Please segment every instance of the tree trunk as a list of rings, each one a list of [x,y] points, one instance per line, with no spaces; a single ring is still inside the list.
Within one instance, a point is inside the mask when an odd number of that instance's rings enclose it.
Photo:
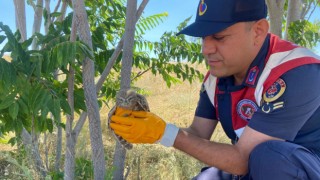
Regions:
[[[121,73],[121,81],[120,86],[121,90],[131,89],[130,88],[131,80],[132,60],[133,56],[134,38],[135,30],[136,18],[137,0],[127,0],[126,20],[123,50],[123,55]],[[117,142],[114,156],[114,160],[113,164],[116,169],[113,175],[113,179],[117,180],[124,179],[123,174],[124,176],[124,167],[125,163],[126,149],[124,148]]]
[[[21,133],[22,142],[26,150],[29,157],[31,157],[31,160],[35,166],[36,169],[40,174],[43,179],[46,175],[46,170],[43,164],[40,154],[37,142],[33,142],[32,139],[32,135],[29,134],[26,129],[23,128],[23,129]],[[26,22],[25,5],[25,1],[21,0],[14,0],[16,25],[17,29],[20,31],[21,37],[21,42],[25,41],[27,39]]]
[[[14,0],[15,12],[16,25],[17,29],[19,29],[21,36],[21,42],[25,41],[27,39],[26,22],[25,5],[25,1],[23,0]]]
[[[113,159],[113,167],[115,167],[115,169],[113,173],[113,180],[123,180],[124,178],[125,158],[126,160],[126,149],[122,147],[122,145],[118,142],[116,142],[115,151]]]
[[[291,23],[300,19],[302,11],[302,0],[289,0],[288,3],[288,8],[287,17],[286,26],[285,30],[284,37],[285,40],[289,40],[288,37],[288,30],[290,26]]]
[[[35,33],[39,33],[40,31],[42,19],[43,9],[43,0],[37,0],[36,6],[34,8],[35,13],[34,14],[34,18],[33,29],[32,34],[34,35]],[[38,49],[37,45],[37,41],[36,38],[34,38],[32,44],[32,48],[33,50]]]
[[[100,120],[99,108],[97,100],[96,87],[94,81],[94,63],[90,58],[85,58],[82,65],[83,69],[83,82],[86,104],[89,121],[90,138],[91,142],[92,153],[92,157],[94,169],[94,178],[98,180],[99,179],[104,179],[105,175],[105,166],[104,149],[102,139],[101,121]],[[75,21],[79,34],[80,39],[84,42],[92,49],[92,41],[85,7],[84,0],[73,0],[72,2],[74,9],[75,17],[76,18],[72,20]]]
[[[50,12],[51,14],[50,5],[50,0],[45,0],[45,8],[47,13],[46,17],[47,15],[47,21],[45,23],[45,34],[48,34],[49,30],[49,26],[51,25],[51,21]]]
[[[126,19],[125,32],[124,36],[123,55],[121,73],[121,79],[120,88],[123,89],[130,89],[131,80],[131,76],[133,57],[134,38],[135,30],[136,18],[135,14],[137,9],[137,0],[128,0],[127,2]]]
[[[64,179],[67,180],[71,180],[75,179],[74,174],[75,176],[75,153],[76,139],[72,130],[72,126],[74,118],[74,98],[73,94],[74,90],[74,71],[72,67],[70,67],[69,72],[70,70],[68,77],[68,102],[70,106],[71,110],[71,114],[67,116],[66,129],[65,127],[66,135],[66,145],[65,160],[64,175]]]
[[[56,20],[61,22],[62,20],[63,22],[64,17],[65,18],[67,7],[68,7],[67,0],[65,0],[64,2],[63,0],[62,6],[60,11],[61,15],[62,16],[58,16],[60,17]]]
[[[72,180],[74,179],[75,171],[75,148],[77,140],[77,138],[75,138],[75,135],[72,128],[73,127],[74,113],[74,70],[71,65],[69,65],[68,84],[68,101],[71,111],[70,115],[67,115],[67,120],[65,129],[66,133],[66,146],[65,163],[64,174],[65,172],[64,179],[67,180]],[[70,40],[72,42],[76,41],[77,35],[76,17],[74,12],[73,16],[72,27],[71,31]]]
[[[62,151],[62,128],[61,126],[57,126],[56,147],[56,151],[55,164],[54,166],[55,172],[60,172],[60,166]],[[71,152],[75,152],[74,148],[76,143],[72,141],[73,142],[67,141],[74,138],[72,133],[72,129],[69,132],[68,129],[70,127],[67,127],[70,123],[70,119],[74,120],[73,108],[74,107],[70,105],[70,103],[69,99],[68,100],[69,104],[71,108],[72,113],[72,117],[67,116],[66,128],[66,154],[68,154],[68,155],[72,154],[73,157],[74,153]],[[47,16],[48,18],[46,23],[45,24],[45,29],[46,33],[48,33],[48,29],[51,23],[54,22],[53,18],[50,18],[50,0],[46,0],[45,9],[46,7],[47,12]],[[65,177],[74,176],[74,169],[75,167],[71,165],[72,166],[70,169],[70,161],[71,163],[72,161],[74,165],[74,159],[69,161],[69,159],[66,155],[65,160],[67,166],[64,167],[66,172],[66,168],[68,173],[66,174],[65,172]],[[64,20],[67,7],[67,2],[63,1],[62,7],[60,12],[61,14],[57,20],[59,22],[63,21]],[[58,1],[54,10],[56,13],[61,3],[61,0],[58,0]],[[58,80],[58,76],[59,70],[55,70],[55,74],[54,78]],[[61,116],[60,116],[55,120],[59,123],[61,123]],[[69,97],[69,94],[73,94],[73,90],[68,89],[68,97]],[[76,30],[76,28],[72,28],[72,30],[74,29]],[[76,32],[75,33],[75,39],[76,37]],[[71,123],[71,128],[72,124],[73,120]],[[69,82],[68,85],[70,85]],[[72,149],[73,146],[73,151]],[[71,170],[71,175],[70,173]]]
[[[277,36],[282,37],[282,19],[284,11],[283,9],[284,9],[285,0],[266,0],[266,2],[268,6],[269,15],[270,19],[270,32],[277,35]]]
[[[54,166],[55,172],[60,172],[60,166],[62,150],[62,129],[59,124],[57,127],[56,145],[56,154]],[[59,123],[61,123],[61,117],[59,114],[59,117],[55,120]]]
[[[38,149],[38,145],[36,142],[32,142],[32,138],[30,134],[23,128],[22,132],[21,133],[22,141],[25,148],[29,156],[30,157],[31,157],[37,171],[41,176],[43,178],[47,177],[46,176],[46,170],[44,166]]]

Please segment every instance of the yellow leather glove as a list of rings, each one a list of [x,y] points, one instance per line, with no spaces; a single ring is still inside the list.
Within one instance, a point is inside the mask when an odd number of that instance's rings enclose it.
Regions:
[[[140,111],[132,111],[132,112],[129,117],[124,117],[117,115],[117,114],[111,117],[111,121],[110,126],[114,131],[115,133],[123,138],[127,141],[131,143],[154,143],[161,139],[165,130],[166,126],[166,124],[161,118],[154,114],[150,112]]]
[[[115,113],[116,116],[122,116],[126,117],[131,115],[132,111],[133,110],[129,110],[119,107],[117,107]]]

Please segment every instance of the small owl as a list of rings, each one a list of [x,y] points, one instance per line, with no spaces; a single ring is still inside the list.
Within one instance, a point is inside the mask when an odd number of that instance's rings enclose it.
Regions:
[[[111,116],[114,115],[117,106],[125,109],[137,111],[150,111],[148,103],[146,99],[143,95],[137,93],[133,90],[121,90],[117,93],[116,98],[116,105],[112,108],[108,114],[108,125],[109,129],[113,132],[114,135],[116,140],[124,147],[129,150],[130,149],[132,149],[132,144],[128,142],[120,136],[116,135],[110,127]]]

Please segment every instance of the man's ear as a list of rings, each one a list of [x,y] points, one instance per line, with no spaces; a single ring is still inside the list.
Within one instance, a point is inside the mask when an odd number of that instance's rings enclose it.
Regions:
[[[253,29],[255,33],[255,45],[261,45],[264,41],[269,31],[269,22],[265,19],[261,19],[259,20],[253,25]]]

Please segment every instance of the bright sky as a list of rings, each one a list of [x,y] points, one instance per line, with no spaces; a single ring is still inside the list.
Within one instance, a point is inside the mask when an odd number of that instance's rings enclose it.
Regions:
[[[196,12],[196,8],[198,4],[198,0],[150,0],[146,7],[144,12],[144,16],[166,12],[170,13],[169,14],[168,18],[150,33],[147,33],[146,38],[150,40],[155,40],[159,38],[165,31],[171,31],[176,29],[180,22],[191,16],[195,17]],[[0,0],[0,22],[2,22],[6,25],[9,25],[12,30],[15,31],[15,22],[14,5],[13,0]],[[32,32],[33,14],[33,9],[28,5],[26,5],[27,23],[27,32],[29,38]],[[58,0],[51,0],[54,5]],[[142,0],[138,0],[139,5]]]
[[[192,16],[192,19],[188,22],[190,23],[194,21],[196,15],[196,11],[198,4],[199,0],[150,0],[148,4],[145,9],[144,14],[146,16],[159,13],[168,12],[168,16],[163,23],[162,23],[156,28],[151,32],[147,33],[145,37],[150,40],[155,40],[159,39],[162,34],[167,31],[176,31],[177,26],[183,21],[188,18]]]
[[[144,15],[146,16],[159,13],[168,12],[169,15],[167,19],[152,31],[147,32],[145,37],[149,40],[154,41],[158,40],[162,34],[166,31],[175,31],[177,26],[184,20],[192,15],[193,19],[190,22],[194,21],[197,5],[199,1],[197,0],[150,0],[148,4],[145,9]],[[0,0],[0,22],[2,22],[6,25],[9,25],[12,30],[15,31],[15,20],[13,0]],[[28,5],[26,5],[27,19],[28,37],[30,37],[32,31],[33,15],[33,9]],[[313,17],[313,18],[317,17],[320,21],[320,8],[318,7]],[[320,52],[320,42],[317,49],[318,54]],[[56,4],[57,0],[51,0],[53,4]],[[138,0],[139,5],[142,0]],[[0,48],[2,47],[0,44]]]

